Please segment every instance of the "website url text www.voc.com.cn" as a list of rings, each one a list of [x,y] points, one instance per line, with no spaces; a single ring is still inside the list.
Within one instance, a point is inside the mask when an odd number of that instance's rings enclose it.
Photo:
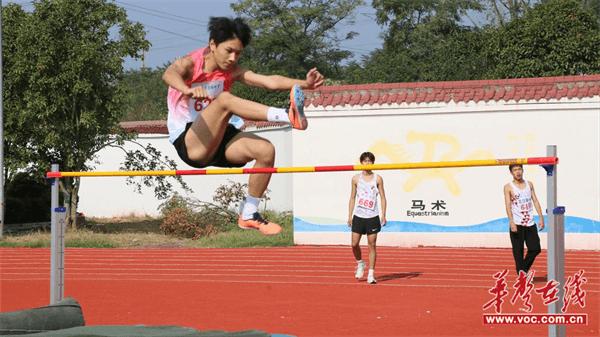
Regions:
[[[483,323],[487,325],[492,324],[532,324],[537,325],[537,324],[570,325],[587,325],[587,314],[483,314]]]

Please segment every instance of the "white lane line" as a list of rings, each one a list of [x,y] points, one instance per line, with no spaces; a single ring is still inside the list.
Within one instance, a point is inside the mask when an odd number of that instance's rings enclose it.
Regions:
[[[375,289],[379,287],[415,287],[419,288],[423,287],[432,288],[443,288],[447,289],[460,288],[476,289],[475,288],[488,289],[492,286],[464,285],[451,285],[445,284],[441,285],[433,284],[401,284],[381,282],[376,285],[369,285],[364,282],[327,282],[285,281],[256,281],[239,280],[197,279],[193,280],[179,279],[161,279],[143,278],[145,279],[136,278],[124,280],[120,279],[105,278],[101,279],[91,278],[83,278],[79,279],[67,279],[66,282],[77,281],[89,282],[92,281],[103,281],[126,282],[170,282],[203,283],[233,283],[256,284],[279,284],[284,285],[288,284],[305,285],[318,285],[329,286],[346,285],[353,286],[372,287]],[[16,281],[20,282],[25,281],[49,281],[49,278],[27,279],[0,279],[0,281]],[[600,290],[586,290],[586,292],[595,293],[600,293]]]

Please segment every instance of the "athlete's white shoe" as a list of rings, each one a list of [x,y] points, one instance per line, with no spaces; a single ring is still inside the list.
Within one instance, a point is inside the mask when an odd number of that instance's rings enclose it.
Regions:
[[[367,282],[367,283],[372,284],[376,284],[377,282],[374,276],[375,275],[368,275]]]
[[[364,271],[365,265],[364,261],[361,261],[357,263],[357,266],[355,274],[355,278],[358,279],[362,278],[364,274]]]

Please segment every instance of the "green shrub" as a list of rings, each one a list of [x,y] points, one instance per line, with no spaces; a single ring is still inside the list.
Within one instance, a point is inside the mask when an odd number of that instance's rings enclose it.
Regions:
[[[164,217],[160,227],[163,233],[180,237],[191,238],[196,239],[205,236],[209,236],[218,232],[217,227],[219,226],[215,223],[214,214],[212,217],[210,213],[204,212],[196,213],[185,207],[176,207],[167,209],[163,214]]]
[[[6,188],[6,205],[5,224],[11,224],[50,221],[50,188],[49,181],[44,179],[40,179],[26,172],[18,173],[8,181]]]
[[[233,228],[232,224],[237,222],[239,208],[245,197],[247,188],[247,184],[237,183],[229,180],[227,183],[218,187],[215,191],[212,203],[198,200],[193,198],[187,198],[176,194],[160,206],[161,213],[163,218],[160,228],[163,233],[180,237],[197,239],[202,237],[206,237]],[[263,197],[263,201],[269,200],[268,190]]]

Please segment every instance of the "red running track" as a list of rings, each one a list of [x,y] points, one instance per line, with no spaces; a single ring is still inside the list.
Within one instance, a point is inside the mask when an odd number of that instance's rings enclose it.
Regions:
[[[357,282],[353,277],[355,265],[349,247],[299,246],[280,248],[228,249],[66,249],[65,295],[76,298],[82,305],[87,325],[141,324],[150,325],[176,325],[192,327],[202,330],[217,329],[232,331],[251,329],[302,336],[547,336],[547,325],[486,325],[482,324],[483,304],[493,297],[487,291],[495,285],[493,274],[504,269],[509,269],[508,285],[510,293],[502,307],[503,313],[520,313],[521,302],[510,305],[514,280],[512,255],[509,249],[392,248],[378,247],[377,285],[367,285],[364,279]],[[46,305],[49,300],[50,253],[48,249],[10,249],[0,249],[0,311],[11,311]],[[568,251],[566,255],[566,276],[571,276],[583,268],[587,282],[581,288],[586,291],[585,308],[570,305],[568,313],[588,313],[588,325],[567,325],[567,336],[598,336],[600,324],[600,251]],[[537,276],[545,277],[546,257],[543,251],[534,264]],[[532,294],[533,313],[548,313],[539,295]],[[535,285],[536,289],[546,282],[540,279]]]

